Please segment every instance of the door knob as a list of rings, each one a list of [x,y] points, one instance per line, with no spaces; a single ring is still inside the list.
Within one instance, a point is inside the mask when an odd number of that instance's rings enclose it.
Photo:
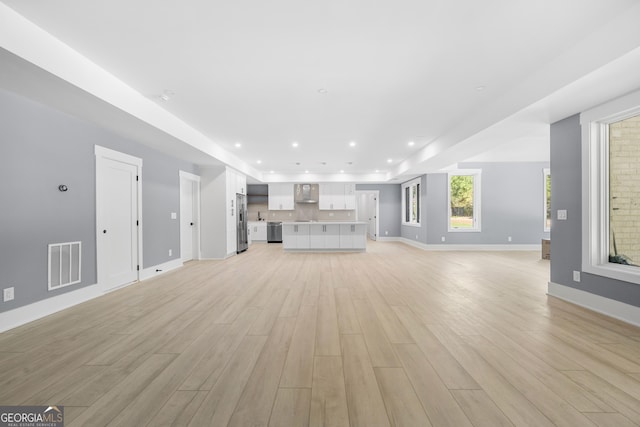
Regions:
[[[104,231],[103,229],[103,234],[106,234],[107,232],[106,228]]]
[[[194,224],[195,223],[191,222],[190,225],[193,226]]]

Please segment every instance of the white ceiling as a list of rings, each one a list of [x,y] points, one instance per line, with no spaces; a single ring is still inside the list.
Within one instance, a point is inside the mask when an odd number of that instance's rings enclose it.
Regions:
[[[549,123],[640,87],[640,25],[640,4],[635,0],[486,0],[406,0],[301,2],[297,0],[219,2],[210,0],[151,0],[91,2],[84,0],[2,0],[0,11],[1,79],[3,88],[19,92],[199,164],[225,163],[243,171],[255,180],[269,181],[310,179],[394,182],[464,161],[544,161],[549,159]],[[159,98],[164,92],[171,96],[167,102]]]

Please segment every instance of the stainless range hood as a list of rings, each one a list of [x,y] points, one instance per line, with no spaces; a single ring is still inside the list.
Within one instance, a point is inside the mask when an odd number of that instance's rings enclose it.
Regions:
[[[295,202],[299,204],[317,204],[319,197],[319,188],[318,184],[295,184]]]

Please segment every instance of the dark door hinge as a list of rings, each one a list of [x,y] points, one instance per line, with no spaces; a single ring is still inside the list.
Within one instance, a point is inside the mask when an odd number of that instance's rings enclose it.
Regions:
[[[141,270],[140,269],[140,267],[138,264],[137,266],[137,271]]]

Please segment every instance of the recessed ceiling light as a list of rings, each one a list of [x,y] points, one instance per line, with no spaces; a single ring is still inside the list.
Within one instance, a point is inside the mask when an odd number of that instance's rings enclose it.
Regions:
[[[387,158],[387,163],[392,163],[393,160],[390,158],[388,160]]]
[[[344,170],[340,170],[340,173],[344,173]]]
[[[484,86],[480,85],[482,86],[478,86],[474,89],[479,92],[485,90],[486,88],[486,86]]]
[[[273,174],[276,172],[272,170],[271,169],[270,173]]]
[[[262,162],[262,160],[257,160],[257,164],[261,164]]]
[[[235,142],[235,147],[238,148],[242,147],[241,146],[241,143],[237,142],[236,144]]]
[[[319,90],[318,88],[318,93],[323,94],[325,94],[329,91],[328,90],[324,88],[320,88]]]
[[[350,141],[349,144],[350,147],[354,147],[356,146],[356,142],[354,141]]]
[[[298,147],[299,143],[298,145],[298,142],[293,142],[292,145],[293,148]]]
[[[305,173],[309,173],[309,171],[307,170],[305,170]]]
[[[415,142],[413,141],[409,141],[408,144],[410,146],[414,146],[415,144]]]
[[[381,172],[377,169],[374,171],[377,173]]]

